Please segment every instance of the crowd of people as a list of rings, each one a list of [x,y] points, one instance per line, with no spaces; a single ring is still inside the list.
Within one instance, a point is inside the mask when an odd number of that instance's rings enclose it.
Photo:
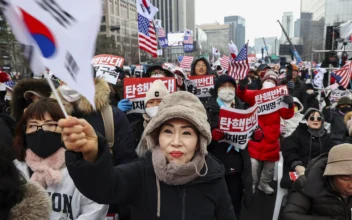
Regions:
[[[120,220],[165,219],[169,220],[202,219],[232,220],[241,219],[243,207],[250,208],[255,194],[258,190],[268,195],[276,193],[271,184],[275,171],[275,166],[282,153],[284,168],[280,185],[289,192],[282,206],[279,219],[287,220],[310,219],[351,220],[352,197],[352,99],[347,96],[340,98],[336,104],[331,103],[328,96],[304,80],[306,73],[299,69],[297,65],[289,62],[283,71],[263,63],[251,70],[244,79],[237,80],[209,64],[207,59],[201,58],[193,61],[190,72],[156,65],[150,67],[141,76],[155,79],[144,98],[145,113],[129,113],[133,108],[132,100],[124,97],[124,79],[137,76],[118,68],[119,76],[117,83],[113,85],[94,75],[95,91],[95,109],[86,98],[55,77],[48,79],[54,81],[59,97],[54,96],[46,79],[13,79],[5,72],[0,73],[0,132],[0,220],[74,220],[102,220],[118,214]],[[268,114],[258,115],[258,125],[253,132],[246,148],[241,149],[222,141],[227,134],[219,125],[219,114],[222,107],[245,110],[257,104],[255,97],[256,91],[276,87],[286,84],[288,92],[282,99],[286,106]],[[210,96],[198,98],[196,85],[187,77],[209,75],[214,77],[214,86],[210,91]],[[162,80],[163,76],[176,78],[177,92],[170,93]],[[70,117],[66,119],[56,99],[62,99],[65,110]],[[292,179],[290,173],[294,173],[298,179]],[[323,98],[321,103],[318,96]]]

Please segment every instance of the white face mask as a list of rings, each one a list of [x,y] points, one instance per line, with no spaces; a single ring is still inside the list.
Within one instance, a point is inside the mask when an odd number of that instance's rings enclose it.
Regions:
[[[153,106],[155,107],[146,108],[145,110],[147,114],[150,118],[152,118],[157,114],[159,106]]]
[[[63,85],[58,88],[58,89],[65,100],[71,103],[76,101],[80,99],[81,95],[81,94],[76,91],[72,89],[68,86],[67,85]]]
[[[276,86],[275,84],[269,81],[265,81],[262,86],[262,89],[272,88]]]
[[[219,99],[220,99],[225,102],[232,102],[234,100],[235,96],[235,92],[234,90],[227,87],[218,91],[218,95]]]

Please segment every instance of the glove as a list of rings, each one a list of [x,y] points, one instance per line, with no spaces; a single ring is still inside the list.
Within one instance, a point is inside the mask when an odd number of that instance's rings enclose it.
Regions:
[[[263,139],[264,135],[263,130],[259,127],[253,132],[252,136],[252,140],[256,142],[259,142]]]
[[[247,77],[245,78],[244,79],[239,81],[239,89],[243,91],[245,90],[249,82],[249,80]]]
[[[302,165],[297,165],[295,168],[296,173],[300,176],[304,175],[305,171],[305,167],[301,166]]]
[[[127,98],[128,99],[123,99],[118,102],[118,106],[117,106],[120,110],[125,112],[128,111],[132,110],[132,102]]]
[[[287,84],[287,88],[290,89],[294,89],[295,86],[293,81],[288,81]]]
[[[326,107],[327,107],[331,106],[331,102],[329,98],[329,96],[328,96],[324,98],[325,104],[326,102]]]
[[[293,107],[293,101],[294,103],[293,98],[293,97],[289,95],[285,95],[287,96],[284,96],[283,101],[284,103],[288,104],[288,107],[291,108]]]
[[[225,132],[220,129],[216,128],[212,130],[212,139],[216,141],[218,141],[224,138],[225,134],[223,133]]]
[[[308,94],[307,101],[311,101],[312,100],[318,96],[318,92],[315,92],[313,93],[309,95]]]

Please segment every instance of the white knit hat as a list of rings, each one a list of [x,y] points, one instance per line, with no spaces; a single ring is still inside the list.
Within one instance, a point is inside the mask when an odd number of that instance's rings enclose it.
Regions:
[[[154,81],[149,90],[146,94],[145,100],[144,100],[146,105],[147,103],[147,102],[153,99],[163,99],[163,97],[169,94],[169,92],[162,80],[157,80],[155,81]]]

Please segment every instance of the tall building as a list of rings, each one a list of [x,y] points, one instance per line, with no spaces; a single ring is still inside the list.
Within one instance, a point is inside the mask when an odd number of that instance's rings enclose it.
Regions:
[[[333,31],[329,32],[328,29],[332,30],[332,27],[336,27],[342,23],[352,19],[352,1],[344,0],[301,0],[301,35],[303,38],[304,50],[303,55],[305,59],[311,59],[312,49],[332,49],[332,41]],[[314,59],[319,59],[319,55],[315,54]],[[302,16],[305,16],[305,20],[303,22]],[[324,57],[321,54],[320,57]]]
[[[265,39],[266,47],[267,45],[268,54],[271,55],[278,55],[279,47],[279,39],[276,38],[278,37],[266,37]],[[256,55],[257,54],[261,54],[261,48],[265,48],[265,46],[263,38],[255,38],[254,47]],[[265,54],[263,55],[267,56],[267,54],[265,50],[264,52]]]
[[[243,17],[237,16],[226,16],[228,17],[224,17],[224,22],[225,24],[229,24],[230,34],[230,40],[231,40],[235,43],[237,47],[241,48],[245,43],[246,39],[245,38],[245,20]]]
[[[195,33],[196,29],[195,22],[195,0],[151,0],[151,3],[159,9],[159,11],[154,18],[162,20],[162,25],[167,33],[174,32],[183,32],[185,28],[191,30]]]
[[[301,24],[300,26],[301,20],[299,19],[297,19],[294,24],[294,37],[300,37],[300,28]]]
[[[282,25],[286,32],[289,38],[293,38],[294,37],[294,33],[293,16],[293,12],[284,12],[283,14],[282,21]],[[282,32],[281,42],[283,43],[287,42],[287,39],[284,33]]]
[[[211,49],[213,47],[217,48],[220,52],[224,53],[229,54],[229,50],[228,45],[230,37],[230,25],[228,24],[224,24],[214,23],[212,24],[207,24],[199,25],[199,28],[203,30],[206,33],[207,37],[207,43],[206,47]]]
[[[125,62],[131,64],[132,62],[132,57],[138,57],[138,32],[137,15],[136,0],[104,0],[103,5],[104,14],[103,15],[100,31],[100,34],[104,34],[108,36],[108,37],[112,36],[116,39],[118,49],[120,52],[120,54],[116,54],[125,57]],[[120,30],[113,29],[112,27],[120,27]]]

